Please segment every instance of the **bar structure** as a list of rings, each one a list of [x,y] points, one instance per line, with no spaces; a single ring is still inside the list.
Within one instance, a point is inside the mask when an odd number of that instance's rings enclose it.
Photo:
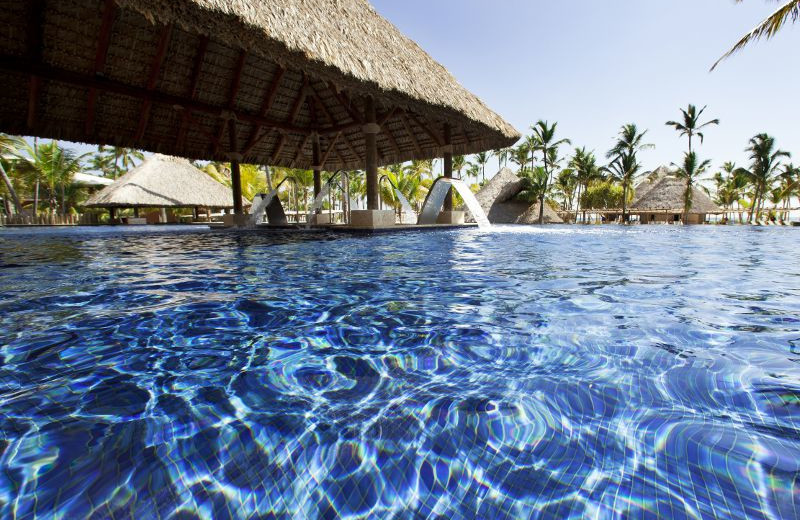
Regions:
[[[4,88],[0,92],[0,132],[131,148],[199,160],[231,161],[235,212],[242,213],[238,165],[245,163],[315,170],[315,193],[322,189],[322,171],[366,169],[369,211],[380,207],[377,171],[379,165],[444,156],[450,165],[453,153],[468,154],[512,145],[520,134],[456,81],[448,71],[376,13],[366,0],[290,0],[221,2],[217,0],[29,0],[3,3],[0,16],[0,72],[4,77]]]

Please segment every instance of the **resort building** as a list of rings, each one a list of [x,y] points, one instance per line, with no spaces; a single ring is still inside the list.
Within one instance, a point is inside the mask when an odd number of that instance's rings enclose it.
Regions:
[[[86,204],[86,208],[105,208],[109,210],[111,220],[114,221],[116,210],[128,208],[134,210],[134,218],[125,219],[125,223],[135,224],[179,222],[179,217],[173,210],[180,209],[188,209],[192,211],[191,219],[197,219],[200,209],[205,210],[207,216],[211,210],[231,210],[233,206],[229,189],[184,159],[155,154],[146,159],[142,164],[127,173],[91,197]],[[150,214],[140,215],[140,208],[158,209]],[[241,200],[242,206],[248,205],[247,201]]]
[[[642,224],[668,223],[682,223],[684,210],[684,195],[686,187],[686,181],[676,177],[673,171],[666,167],[660,167],[649,175],[646,180],[635,187],[635,198],[630,207],[630,215],[637,215]],[[704,224],[709,214],[719,214],[723,212],[708,196],[703,190],[695,186],[692,193],[692,206],[688,214],[688,224]]]
[[[537,224],[539,217],[539,203],[533,204],[517,199],[524,186],[524,182],[514,172],[507,168],[503,168],[491,179],[486,183],[476,196],[478,201],[492,224]],[[544,215],[544,224],[563,223],[563,221],[549,205],[545,204]]]
[[[241,199],[240,163],[313,169],[316,195],[322,191],[322,171],[365,169],[368,208],[353,212],[352,223],[369,227],[388,222],[380,206],[378,166],[415,159],[444,158],[444,177],[452,177],[452,154],[469,154],[512,145],[521,135],[465,88],[443,67],[374,10],[366,0],[321,0],[309,3],[292,0],[223,2],[208,0],[157,1],[149,0],[70,0],[47,2],[11,2],[0,13],[0,66],[5,80],[0,99],[0,132],[131,148],[200,160],[229,161],[232,166],[232,202],[237,224],[246,222]],[[452,195],[443,202],[444,210],[452,210]]]

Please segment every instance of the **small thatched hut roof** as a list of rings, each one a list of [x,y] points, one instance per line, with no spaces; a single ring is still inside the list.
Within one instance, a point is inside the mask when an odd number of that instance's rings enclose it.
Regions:
[[[0,14],[0,67],[4,83],[0,95],[0,132],[129,147],[196,159],[227,160],[292,167],[359,168],[364,166],[367,97],[375,102],[380,164],[441,156],[444,150],[465,154],[511,145],[520,137],[517,131],[456,81],[455,77],[362,0],[32,0],[23,2],[5,2]],[[447,128],[451,134],[451,146],[446,143]],[[315,165],[312,150],[320,157]]]
[[[209,175],[193,166],[188,160],[160,155],[154,155],[91,197],[86,203],[86,207],[190,207],[229,208],[233,206],[229,188],[212,179]]]
[[[115,181],[107,178],[80,172],[78,172],[73,175],[71,184],[74,186],[87,187],[93,188],[96,187],[102,187],[111,185]]]
[[[636,197],[630,207],[631,213],[682,213],[684,206],[685,181],[674,176],[674,171],[662,167],[651,174],[648,179],[636,187]],[[717,213],[721,210],[702,190],[695,186],[693,190],[692,207],[689,214],[702,214]]]
[[[532,204],[514,199],[524,188],[523,181],[514,172],[507,168],[502,168],[493,178],[488,181],[476,195],[478,201],[484,210],[490,222],[494,224],[538,224],[539,208],[539,203]],[[563,223],[563,221],[554,210],[545,203],[544,218],[544,223]]]

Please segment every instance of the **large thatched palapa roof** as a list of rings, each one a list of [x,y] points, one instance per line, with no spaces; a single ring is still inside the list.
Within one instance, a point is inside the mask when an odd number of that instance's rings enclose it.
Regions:
[[[538,224],[539,210],[539,203],[532,204],[514,199],[524,189],[523,181],[514,172],[507,168],[503,168],[491,179],[486,183],[476,196],[491,223],[496,224]],[[562,219],[545,203],[544,223],[563,223]]]
[[[448,149],[446,135],[450,131],[452,152],[464,154],[511,145],[520,134],[466,89],[446,70],[363,0],[33,0],[3,2],[0,11],[0,70],[4,76],[0,97],[0,132],[130,147],[196,159],[227,160],[307,168],[322,166],[327,169],[364,167],[365,149],[366,97],[376,100],[379,163],[438,156]],[[320,164],[314,164],[312,149],[317,147]]]
[[[88,199],[86,207],[190,207],[229,208],[233,206],[229,188],[219,183],[184,159],[155,154],[148,158],[140,165],[127,173]]]
[[[686,186],[686,181],[675,177],[674,172],[665,167],[661,167],[655,171],[643,182],[636,186],[636,197],[630,207],[631,213],[672,213],[679,214],[683,212],[684,206],[684,194]],[[693,189],[691,214],[706,214],[722,212],[721,210],[702,190],[695,186]]]

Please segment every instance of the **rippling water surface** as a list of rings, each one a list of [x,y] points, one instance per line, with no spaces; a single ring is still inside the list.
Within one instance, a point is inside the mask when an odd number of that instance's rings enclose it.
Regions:
[[[0,518],[444,518],[799,518],[800,502],[800,229],[608,227],[508,228],[363,237],[359,236],[239,234],[184,229],[0,231]]]

